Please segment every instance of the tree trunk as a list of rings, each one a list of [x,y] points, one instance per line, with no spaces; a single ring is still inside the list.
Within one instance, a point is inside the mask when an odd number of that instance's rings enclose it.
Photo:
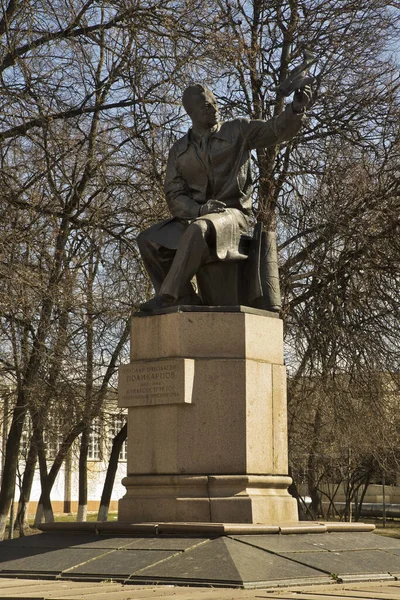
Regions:
[[[81,439],[79,461],[79,495],[78,504],[77,521],[80,522],[86,521],[87,513],[87,468],[88,446],[88,429],[84,429],[86,430],[82,434]]]
[[[16,472],[18,464],[20,442],[27,409],[24,394],[20,391],[18,394],[17,403],[14,409],[11,426],[7,436],[6,449],[2,477],[0,496],[0,540],[3,540],[9,511],[14,497]]]
[[[47,477],[45,482],[42,484],[42,488],[40,497],[35,517],[34,523],[34,527],[36,527],[41,523],[46,522],[44,523],[54,522],[54,515],[53,513],[50,495],[51,493],[52,485],[49,481],[49,478]]]
[[[100,521],[107,521],[110,502],[118,464],[119,456],[124,442],[127,438],[127,422],[125,424],[114,438],[112,445],[112,449],[109,461],[100,504],[97,520]]]
[[[372,474],[370,470],[366,475],[365,478],[364,482],[361,484],[363,489],[362,490],[360,498],[355,504],[354,520],[357,522],[360,519],[362,507],[365,497],[367,491],[371,481],[371,476]]]
[[[29,527],[27,516],[27,507],[30,499],[31,491],[37,460],[37,448],[35,444],[31,443],[29,450],[24,472],[18,505],[17,514],[15,522],[15,526],[18,528],[20,537],[24,536]]]
[[[317,519],[320,510],[321,498],[317,483],[318,479],[317,474],[317,465],[318,443],[322,419],[320,402],[316,410],[313,431],[313,437],[308,458],[307,481],[308,487],[308,491],[311,501],[310,511],[314,520]]]
[[[75,439],[84,431],[87,426],[84,421],[80,421],[73,426],[71,430],[62,443],[47,476],[45,485],[42,489],[37,512],[35,519],[35,524],[43,522],[45,516],[43,508],[45,498],[47,495],[47,506],[50,501],[50,494],[55,481],[62,465]],[[115,371],[117,360],[124,345],[129,337],[130,329],[130,316],[126,321],[121,337],[113,352],[102,381],[95,405],[92,408],[89,417],[92,418],[98,414],[108,389],[108,385],[111,378]]]
[[[36,526],[43,522],[54,522],[54,517],[50,498],[51,488],[49,488],[48,483],[47,462],[45,445],[43,439],[43,432],[40,424],[40,420],[36,421],[37,420],[32,416],[32,422],[34,430],[34,437],[38,453],[41,488],[41,493],[35,517],[34,526]]]

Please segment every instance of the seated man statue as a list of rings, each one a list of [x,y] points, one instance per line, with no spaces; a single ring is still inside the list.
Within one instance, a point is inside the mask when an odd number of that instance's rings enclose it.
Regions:
[[[311,89],[307,85],[295,92],[293,102],[278,116],[266,121],[240,118],[220,123],[216,99],[211,91],[198,83],[185,89],[182,100],[183,105],[192,122],[192,129],[172,146],[168,160],[165,184],[166,199],[172,218],[156,224],[140,234],[137,241],[144,264],[154,286],[157,295],[140,306],[142,311],[151,311],[181,304],[199,305],[203,303],[190,283],[193,277],[204,264],[217,261],[229,261],[247,258],[240,250],[239,244],[241,235],[248,232],[252,203],[251,151],[289,140],[299,131],[304,113],[311,100]]]

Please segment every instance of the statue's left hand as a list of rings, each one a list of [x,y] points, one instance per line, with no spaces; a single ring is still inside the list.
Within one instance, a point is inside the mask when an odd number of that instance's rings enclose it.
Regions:
[[[200,216],[213,213],[219,213],[224,212],[226,208],[226,204],[224,202],[216,200],[210,199],[212,200],[208,200],[205,204],[201,206],[199,213]]]
[[[308,107],[311,103],[312,99],[312,91],[311,86],[307,85],[295,91],[293,99],[292,104],[293,111],[297,114],[301,114],[305,112]]]

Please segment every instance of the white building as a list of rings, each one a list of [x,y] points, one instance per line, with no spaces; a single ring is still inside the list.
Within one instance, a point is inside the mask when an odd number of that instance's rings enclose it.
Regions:
[[[98,511],[113,440],[126,421],[126,414],[116,406],[116,399],[112,397],[100,414],[92,423],[88,439],[87,482],[88,486],[88,498],[87,511]],[[80,437],[75,441],[57,477],[51,492],[51,500],[54,513],[76,513],[78,508],[78,468]],[[45,440],[46,444],[48,471],[51,466],[67,428],[67,424],[53,420],[52,426],[46,428]],[[20,459],[17,473],[15,489],[15,502],[18,503],[23,476],[32,433],[29,417],[26,421],[20,447]],[[126,458],[127,452],[125,440],[121,452],[110,504],[110,512],[117,510],[119,499],[127,492],[121,482],[122,478],[126,476]],[[3,470],[5,446],[10,422],[9,406],[3,391],[2,416],[0,425],[1,459],[1,473]],[[35,514],[41,491],[38,463],[37,465],[28,510],[29,517]]]

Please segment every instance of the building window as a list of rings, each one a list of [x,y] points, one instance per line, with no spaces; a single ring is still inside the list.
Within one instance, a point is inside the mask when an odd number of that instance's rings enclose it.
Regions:
[[[101,423],[98,417],[92,422],[90,431],[88,437],[88,460],[95,461],[100,461],[102,458],[102,432]]]
[[[64,433],[66,428],[66,424],[64,419],[55,417],[54,415],[50,413],[48,423],[45,431],[43,436],[44,442],[46,446],[46,453],[47,459],[54,460],[58,453],[64,437]]]
[[[26,461],[28,454],[31,442],[32,436],[32,425],[30,419],[27,419],[24,427],[24,431],[22,432],[20,448],[20,452],[22,460]]]

